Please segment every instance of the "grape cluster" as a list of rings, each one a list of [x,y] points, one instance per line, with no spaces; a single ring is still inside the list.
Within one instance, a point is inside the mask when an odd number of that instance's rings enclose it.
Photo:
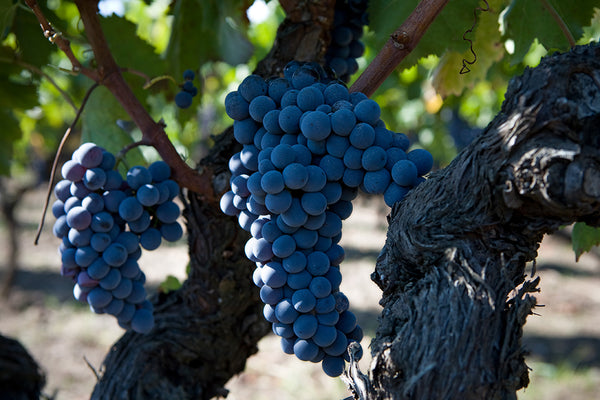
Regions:
[[[175,102],[178,107],[184,109],[189,108],[191,105],[194,97],[197,95],[198,91],[196,87],[194,86],[193,81],[195,77],[195,73],[190,69],[184,71],[183,75],[185,82],[181,86],[181,91],[176,94],[175,98]]]
[[[326,65],[336,72],[337,76],[344,82],[348,82],[351,75],[355,73],[358,69],[358,65],[356,59],[362,56],[365,49],[364,45],[360,40],[363,33],[363,26],[368,25],[368,16],[367,12],[368,0],[337,0],[334,13],[334,20],[331,31],[331,42],[326,54]]]
[[[243,148],[229,160],[231,190],[222,196],[220,205],[223,212],[238,218],[240,226],[252,235],[245,247],[246,256],[257,265],[252,278],[260,290],[260,296],[264,304],[264,316],[272,325],[274,333],[280,336],[283,350],[303,360],[322,363],[323,370],[330,376],[338,376],[344,371],[347,346],[352,341],[361,342],[362,331],[349,307],[348,299],[339,289],[341,281],[340,264],[346,255],[340,245],[342,221],[350,216],[353,208],[351,201],[357,196],[359,188],[368,193],[383,193],[387,204],[391,205],[402,198],[432,166],[432,157],[425,150],[416,150],[406,153],[409,143],[406,135],[389,131],[381,120],[379,105],[361,93],[350,93],[340,81],[331,80],[318,64],[291,62],[284,70],[284,77],[265,80],[255,75],[248,76],[225,100],[226,113],[234,120],[233,135]]]
[[[72,159],[64,163],[61,171],[64,179],[55,184],[54,192],[57,199],[52,206],[52,212],[57,219],[53,227],[53,234],[62,240],[59,249],[62,263],[61,274],[75,280],[74,297],[81,302],[86,302],[95,313],[106,313],[115,316],[122,327],[141,333],[148,333],[154,325],[152,304],[146,299],[145,276],[138,264],[143,249],[154,250],[159,246],[162,240],[175,241],[181,238],[183,231],[177,220],[180,214],[179,206],[172,201],[180,192],[176,182],[170,179],[170,166],[159,160],[148,167],[134,166],[127,173],[126,180],[114,169],[116,161],[113,154],[92,143],[84,143],[72,154]]]

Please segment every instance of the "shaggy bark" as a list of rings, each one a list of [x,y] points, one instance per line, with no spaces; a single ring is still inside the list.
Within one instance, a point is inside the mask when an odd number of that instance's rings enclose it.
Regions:
[[[357,397],[375,399],[516,399],[515,391],[528,385],[528,368],[524,360],[526,352],[521,343],[523,325],[536,303],[535,296],[539,278],[526,275],[526,263],[535,259],[542,236],[572,222],[579,220],[598,227],[600,222],[600,49],[596,45],[545,58],[538,68],[529,70],[511,82],[501,111],[482,134],[446,168],[434,174],[392,209],[386,243],[371,277],[383,291],[380,325],[371,346],[373,358],[369,379],[352,367],[351,384]]]
[[[156,324],[151,333],[144,335],[128,332],[113,346],[103,362],[101,375],[91,399],[122,400],[145,399],[196,400],[228,395],[224,385],[232,376],[243,371],[246,359],[257,351],[257,342],[271,330],[262,315],[263,305],[251,278],[255,265],[245,257],[244,244],[250,236],[238,226],[237,219],[225,215],[220,211],[218,203],[202,199],[201,195],[189,192],[185,212],[189,238],[190,272],[181,289],[154,298]],[[288,15],[278,33],[278,37],[272,51],[258,66],[256,73],[266,77],[278,74],[287,62],[300,55],[307,60],[317,60],[323,57],[333,16],[333,1],[307,5],[304,1],[286,1]],[[228,159],[241,148],[233,138],[232,128],[217,137],[209,155],[198,166],[200,173],[211,174],[215,193],[221,194],[228,190],[230,174],[228,168]]]

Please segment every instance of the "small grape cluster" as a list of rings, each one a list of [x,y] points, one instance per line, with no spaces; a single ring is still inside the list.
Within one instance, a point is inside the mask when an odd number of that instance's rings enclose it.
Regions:
[[[194,97],[197,95],[198,91],[196,87],[194,86],[193,81],[195,77],[195,73],[190,69],[184,71],[183,75],[185,82],[181,86],[181,91],[176,94],[175,99],[175,104],[180,108],[185,109],[190,107],[192,103]]]
[[[336,72],[337,76],[344,82],[348,82],[351,75],[355,73],[358,69],[358,65],[356,59],[363,55],[365,48],[364,44],[360,40],[363,34],[363,26],[368,25],[368,16],[367,12],[368,0],[337,0],[334,13],[334,20],[331,31],[331,42],[325,57],[326,65]]]
[[[389,131],[381,120],[379,105],[361,93],[350,93],[344,85],[330,78],[319,64],[291,62],[284,68],[284,76],[265,80],[255,75],[248,76],[225,100],[226,113],[234,120],[233,135],[243,148],[229,160],[231,190],[224,194],[220,203],[222,211],[228,215],[236,216],[241,227],[252,234],[245,247],[246,256],[257,265],[252,278],[260,290],[260,296],[264,304],[264,315],[281,341],[284,352],[295,355],[301,360],[320,362],[325,373],[337,377],[344,371],[347,346],[353,341],[360,342],[362,331],[349,307],[348,299],[339,289],[341,281],[340,264],[346,255],[339,244],[343,220],[349,217],[353,209],[351,201],[357,196],[359,188],[368,193],[384,193],[388,206],[400,200],[432,166],[431,156],[425,150],[414,150],[405,154],[409,144],[406,135]]]
[[[52,212],[57,219],[53,227],[53,234],[62,240],[59,249],[62,263],[61,274],[75,280],[74,297],[81,302],[86,302],[95,313],[106,313],[116,317],[120,326],[141,333],[148,333],[154,325],[152,304],[146,299],[145,276],[138,264],[143,249],[154,250],[160,245],[163,238],[168,241],[175,241],[181,238],[183,231],[177,220],[180,214],[179,206],[172,201],[179,193],[179,185],[170,178],[171,172],[169,166],[160,160],[147,167],[134,166],[127,172],[126,181],[115,168],[116,160],[113,154],[92,143],[84,143],[73,153],[72,158],[63,164],[61,172],[64,179],[58,182],[53,189],[57,199],[52,206]]]

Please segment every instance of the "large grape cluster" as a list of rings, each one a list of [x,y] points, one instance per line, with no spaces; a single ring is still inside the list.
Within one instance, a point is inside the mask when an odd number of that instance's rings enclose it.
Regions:
[[[61,171],[64,179],[58,182],[54,189],[56,199],[51,210],[57,219],[53,227],[53,234],[62,240],[59,249],[62,263],[61,274],[75,280],[74,297],[81,302],[86,302],[95,313],[106,313],[115,316],[122,327],[141,333],[148,333],[154,325],[152,304],[146,299],[145,276],[138,264],[143,249],[153,250],[160,246],[162,240],[175,241],[182,237],[183,231],[177,220],[180,214],[179,206],[172,201],[179,193],[179,186],[170,177],[171,171],[167,164],[161,161],[155,162],[147,168],[140,166],[132,167],[127,173],[126,180],[114,169],[116,161],[113,154],[92,143],[84,143],[72,154],[72,159],[64,163]]]
[[[338,376],[344,371],[347,346],[352,341],[361,342],[362,331],[349,307],[348,299],[339,289],[341,281],[340,264],[346,255],[340,245],[342,222],[352,213],[352,202],[360,188],[367,193],[384,194],[386,204],[391,205],[402,198],[432,166],[432,157],[424,150],[407,151],[409,144],[406,135],[389,131],[381,120],[379,105],[361,93],[350,93],[344,85],[330,80],[319,65],[291,62],[284,70],[284,77],[265,80],[255,75],[248,76],[225,100],[226,113],[234,120],[233,133],[243,149],[230,158],[231,188],[221,199],[221,209],[228,215],[236,216],[241,227],[252,234],[245,247],[246,256],[257,265],[252,279],[260,289],[260,296],[264,304],[264,316],[272,325],[274,333],[280,336],[283,350],[303,360],[322,363],[323,370],[330,376]]]
[[[331,41],[325,57],[326,65],[333,69],[339,78],[344,82],[348,82],[351,75],[355,73],[358,69],[358,65],[356,59],[362,56],[365,49],[364,45],[360,40],[363,34],[363,26],[368,25],[368,16],[367,12],[368,0],[337,0],[334,13],[334,20],[331,31]]]

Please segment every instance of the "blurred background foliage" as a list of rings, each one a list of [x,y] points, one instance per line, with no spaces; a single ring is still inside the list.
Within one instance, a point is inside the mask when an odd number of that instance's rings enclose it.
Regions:
[[[437,168],[447,165],[491,120],[499,110],[510,78],[535,65],[550,51],[569,49],[569,40],[558,26],[561,20],[578,44],[588,43],[600,37],[600,10],[593,0],[566,2],[558,0],[467,0],[448,4],[412,53],[372,96],[382,106],[382,117],[390,129],[406,133],[414,145],[428,149],[434,156]],[[270,50],[279,24],[286,17],[277,1],[228,0],[218,1],[190,0],[102,0],[99,5],[107,40],[130,85],[154,118],[165,122],[167,133],[183,157],[193,166],[211,146],[211,136],[222,132],[231,122],[224,112],[223,100]],[[22,0],[0,0],[0,28],[2,44],[0,48],[0,114],[4,123],[0,139],[0,174],[40,182],[46,179],[58,142],[71,122],[91,81],[71,71],[70,61],[42,35],[35,17]],[[82,140],[92,140],[113,152],[138,139],[140,134],[108,91],[100,89],[93,93],[82,117],[81,129],[75,130]],[[369,64],[391,33],[415,7],[417,0],[371,0],[369,10],[370,26],[364,30],[365,54],[359,61],[360,69],[354,78]],[[57,31],[71,41],[75,55],[85,64],[94,64],[74,2],[64,0],[38,2]],[[182,71],[189,68],[197,73],[195,83],[200,93],[187,111],[176,108],[173,99],[183,81]],[[152,149],[141,148],[128,154],[129,165],[152,161],[158,156]],[[69,140],[69,148],[77,147],[79,140]]]

